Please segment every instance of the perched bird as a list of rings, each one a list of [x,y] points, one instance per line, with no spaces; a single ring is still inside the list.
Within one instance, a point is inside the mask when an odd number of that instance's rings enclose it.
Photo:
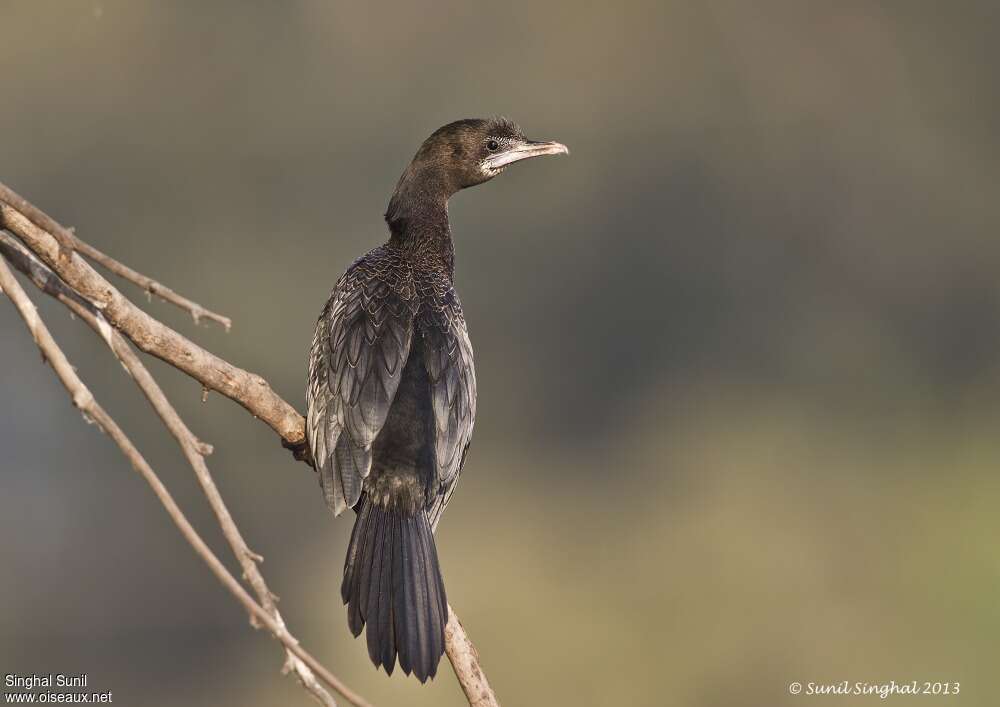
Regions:
[[[456,191],[487,182],[517,160],[569,152],[561,143],[528,141],[513,121],[498,119],[465,119],[443,126],[426,139],[396,185],[385,215],[390,234],[388,241],[354,262],[336,284],[317,322],[309,358],[307,436],[326,503],[336,516],[351,507],[357,514],[346,558],[341,592],[352,633],[357,637],[367,623],[367,645],[371,660],[391,675],[398,655],[400,667],[423,682],[435,675],[444,647],[447,604],[433,533],[452,494],[466,458],[476,414],[476,381],[472,350],[460,301],[454,287],[454,251],[448,216],[448,200]]]

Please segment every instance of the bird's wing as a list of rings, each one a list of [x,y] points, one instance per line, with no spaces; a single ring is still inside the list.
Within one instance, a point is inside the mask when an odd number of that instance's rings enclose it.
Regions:
[[[336,516],[356,504],[361,494],[363,480],[371,472],[372,444],[384,424],[408,358],[413,332],[413,313],[410,302],[388,285],[379,267],[361,258],[338,282],[317,324],[310,356],[309,386],[307,392],[307,433],[326,501]]]
[[[431,527],[435,528],[456,485],[470,444],[476,413],[476,381],[472,348],[460,303],[452,291],[437,317],[435,324],[424,329],[424,360],[431,386],[431,397],[435,423],[434,458],[437,485],[428,510]]]

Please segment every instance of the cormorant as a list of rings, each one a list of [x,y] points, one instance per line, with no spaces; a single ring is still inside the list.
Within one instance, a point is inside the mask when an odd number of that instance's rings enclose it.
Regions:
[[[489,181],[512,163],[528,158],[569,152],[561,143],[529,141],[511,120],[496,118],[460,120],[441,127],[426,139],[398,181],[385,215],[390,233],[388,241],[354,262],[337,282],[319,318],[310,351],[307,396],[307,436],[326,502],[336,516],[350,506],[357,514],[345,562],[341,592],[352,633],[357,637],[366,623],[369,658],[391,675],[398,655],[400,667],[423,682],[435,675],[444,646],[447,605],[433,533],[453,492],[466,457],[476,414],[476,383],[471,346],[459,298],[453,286],[454,252],[447,210],[448,199],[459,190]]]

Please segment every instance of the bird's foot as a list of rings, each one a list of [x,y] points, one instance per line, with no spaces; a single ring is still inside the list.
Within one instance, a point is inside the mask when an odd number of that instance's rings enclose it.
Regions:
[[[315,469],[315,464],[308,441],[304,438],[298,442],[292,442],[282,439],[282,446],[291,451],[294,457],[298,461],[303,461]]]

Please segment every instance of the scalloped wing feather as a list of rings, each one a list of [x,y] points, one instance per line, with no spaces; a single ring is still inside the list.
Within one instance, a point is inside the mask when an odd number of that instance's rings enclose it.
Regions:
[[[438,487],[428,510],[431,527],[435,528],[454,490],[465,461],[473,430],[476,412],[476,381],[472,348],[461,307],[456,299],[443,309],[441,325],[428,328],[424,335],[424,360],[432,388],[431,397],[435,420],[434,459]]]
[[[398,294],[409,290],[405,287],[390,286],[389,279],[406,279],[407,269],[396,266],[377,249],[353,265],[337,284],[317,324],[310,355],[309,384],[307,390],[307,433],[327,504],[336,516],[357,503],[372,462],[372,444],[384,424],[401,378],[413,335],[413,307],[411,299]]]

